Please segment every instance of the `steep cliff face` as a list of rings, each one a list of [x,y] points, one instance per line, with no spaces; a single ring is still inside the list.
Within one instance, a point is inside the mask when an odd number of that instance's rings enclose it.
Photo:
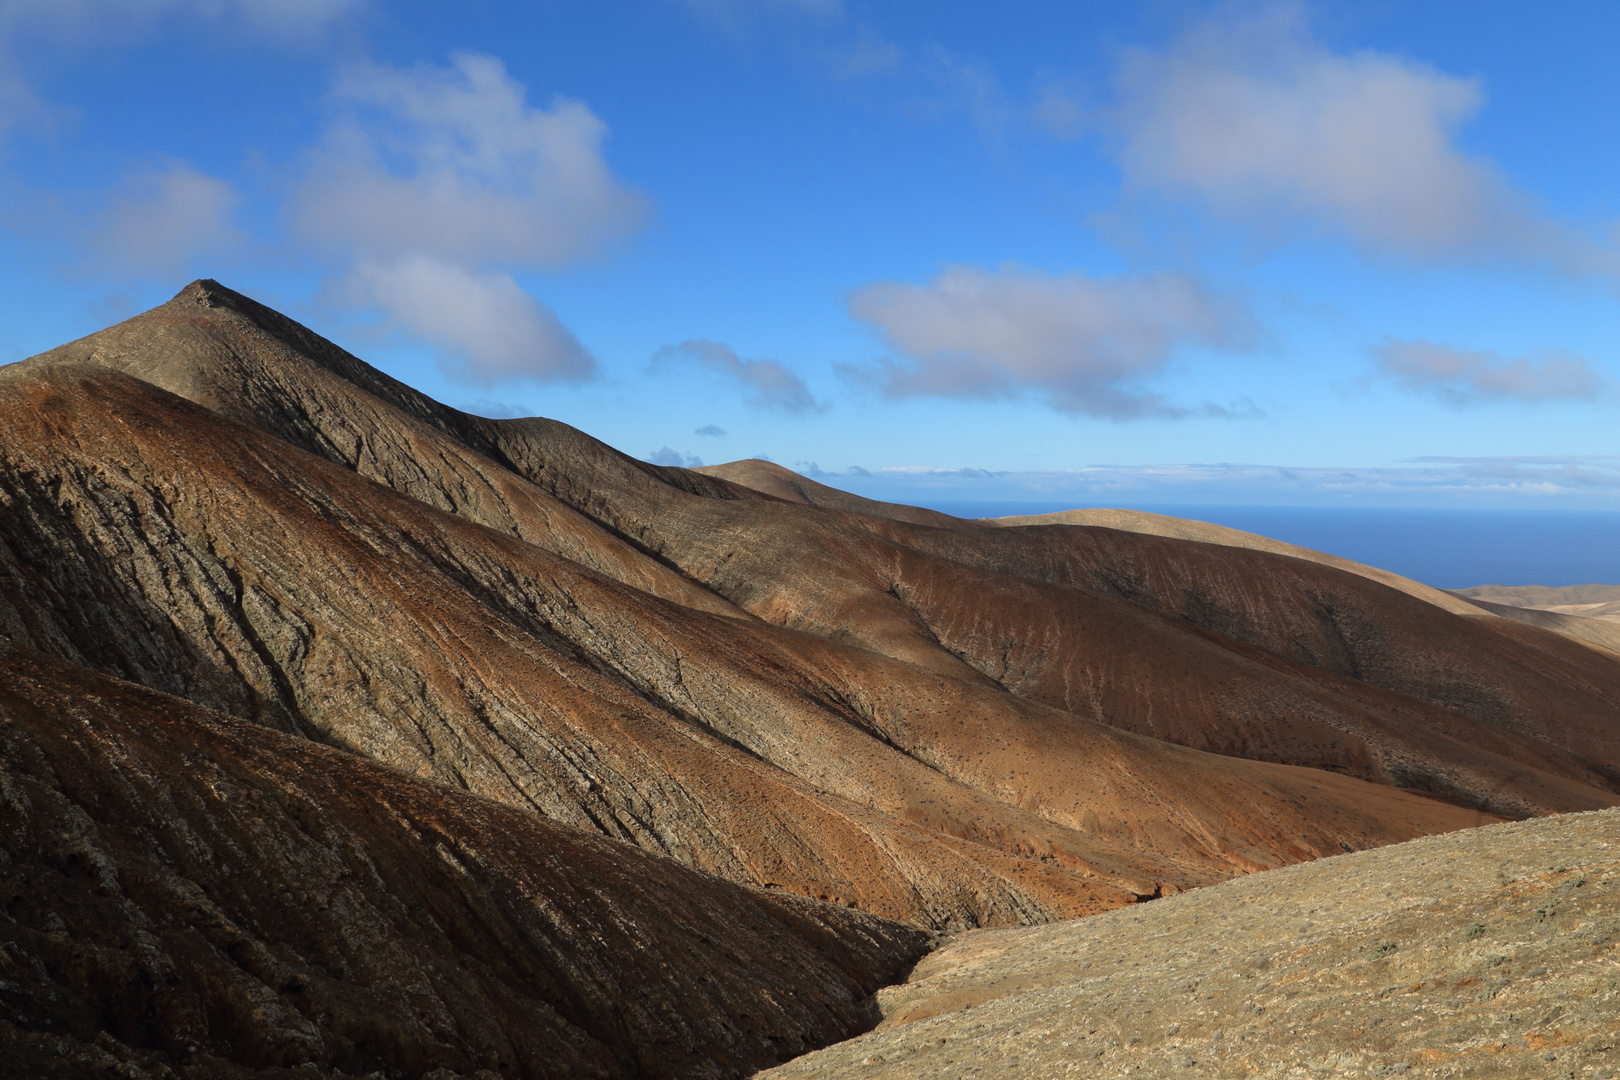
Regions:
[[[296,1067],[409,1076],[644,1077],[739,1076],[856,1032],[867,1022],[861,998],[904,972],[928,944],[925,933],[853,910],[734,885],[577,829],[391,771],[361,759],[17,648],[0,645],[0,906],[0,1051],[6,1076],[264,1076]]]

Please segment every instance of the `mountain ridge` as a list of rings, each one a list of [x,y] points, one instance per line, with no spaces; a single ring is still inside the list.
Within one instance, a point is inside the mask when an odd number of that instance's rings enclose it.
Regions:
[[[384,853],[411,881],[440,881],[441,848],[401,841],[388,800],[407,790],[465,821],[467,851],[497,851],[517,821],[540,849],[594,852],[575,896],[501,884],[518,909],[622,920],[657,973],[645,988],[586,993],[612,958],[506,935],[515,964],[553,963],[574,1019],[544,1035],[589,1074],[653,1076],[666,1043],[698,1074],[732,1075],[852,1034],[873,1019],[858,1000],[904,967],[935,931],[1045,923],[1101,913],[1287,865],[1497,821],[1620,805],[1620,657],[1539,627],[1459,611],[1349,570],[1284,553],[1092,525],[977,523],[845,495],[765,463],[691,471],[640,463],[555,419],[486,420],[440,405],[274,311],[209,280],[151,311],[0,371],[0,658],[34,682],[0,722],[46,803],[76,769],[89,787],[58,815],[121,835],[119,865],[175,858],[141,845],[217,827],[189,794],[135,836],[109,818],[130,761],[155,793],[184,790],[194,769],[235,768],[249,803],[352,766],[365,781],[333,803],[358,852]],[[248,1020],[190,1011],[181,1027],[121,1020],[110,1051],[38,1003],[59,992],[85,1015],[138,997],[127,962],[109,960],[122,988],[101,999],[72,971],[27,991],[30,1021],[0,1031],[37,1052],[154,1071],[279,1068],[303,1053],[333,1075],[362,1065],[440,1077],[486,1066],[551,1076],[535,1049],[522,1066],[471,1048],[472,1016],[442,1049],[396,1003],[374,1047],[268,967],[234,990],[281,1024],[276,1051],[229,1036]],[[840,991],[815,966],[758,972],[764,953],[668,952],[722,946],[677,904],[577,907],[594,887],[644,864],[670,896],[780,897],[778,949],[846,957]],[[80,873],[41,840],[0,871],[15,898],[50,880],[81,922],[58,929],[37,909],[22,946],[90,956],[136,925],[94,899],[110,880]],[[772,1008],[742,1025],[702,989],[689,1025],[613,1029],[616,994],[636,1009],[681,1010],[683,964],[775,997],[802,995],[806,1012]],[[264,917],[263,949],[302,934],[267,897],[297,890],[297,858],[265,870],[266,907],[232,893],[236,922]],[[414,964],[443,972],[494,952],[446,953],[428,935]],[[493,900],[478,888],[451,892],[446,920],[477,919]],[[268,811],[263,842],[287,850],[304,826]],[[202,866],[197,886],[221,905],[230,875]],[[455,857],[479,883],[523,872]],[[252,850],[250,817],[230,818],[231,843]],[[163,732],[234,731],[224,743]],[[272,764],[262,746],[303,748]],[[388,919],[356,913],[355,933]]]

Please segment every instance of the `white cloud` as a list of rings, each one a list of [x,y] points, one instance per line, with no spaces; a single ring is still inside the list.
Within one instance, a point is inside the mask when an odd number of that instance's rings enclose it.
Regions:
[[[594,376],[597,362],[551,311],[517,286],[513,268],[558,268],[595,255],[642,222],[646,200],[613,177],[601,152],[607,127],[582,103],[558,99],[548,109],[529,106],[525,89],[492,57],[459,53],[448,68],[367,66],[343,78],[334,99],[343,113],[321,143],[293,199],[294,225],[308,242],[348,261],[351,291],[388,315],[390,326],[416,335],[440,348],[445,369],[483,383],[509,378],[578,380]]]
[[[1589,360],[1567,351],[1551,350],[1538,357],[1506,357],[1491,351],[1472,351],[1422,340],[1389,339],[1371,349],[1382,372],[1409,389],[1434,394],[1456,405],[1492,400],[1533,401],[1594,398],[1608,390],[1608,382]]]
[[[768,359],[743,359],[729,346],[706,339],[693,339],[675,345],[665,346],[654,355],[654,366],[665,366],[677,360],[696,364],[736,381],[744,388],[746,401],[755,407],[793,414],[801,414],[823,411],[826,406],[816,401],[804,380],[776,361]]]
[[[1482,85],[1382,51],[1334,54],[1311,38],[1299,5],[1284,3],[1241,18],[1216,18],[1203,22],[1166,51],[1131,53],[1119,72],[1116,123],[1121,163],[1129,185],[1195,196],[1220,214],[1275,228],[1307,220],[1348,236],[1366,248],[1424,259],[1484,254],[1546,261],[1566,271],[1615,271],[1615,253],[1548,221],[1505,181],[1491,161],[1461,151],[1454,134],[1482,105]]]
[[[927,285],[879,283],[856,290],[849,303],[853,316],[878,328],[892,348],[910,362],[883,364],[875,375],[890,396],[938,396],[974,399],[1038,392],[1060,411],[1117,417],[1178,412],[1158,395],[1142,390],[1138,383],[1160,371],[1183,345],[1245,346],[1257,333],[1252,319],[1238,302],[1218,296],[1187,276],[1165,273],[1133,278],[1095,278],[1077,273],[1059,276],[1009,269],[993,273],[970,267],[953,267]]]
[[[140,29],[165,16],[174,15],[240,21],[252,29],[288,37],[322,29],[364,7],[364,0],[0,0],[0,36],[25,30],[50,34],[57,37],[87,39]]]
[[[239,246],[245,238],[232,221],[239,199],[233,187],[225,181],[202,174],[179,162],[169,162],[128,177],[88,240],[100,260],[116,270],[177,275],[189,270],[199,258],[216,255]]]
[[[470,264],[493,262],[542,267],[558,267],[601,252],[606,244],[641,225],[646,200],[613,177],[601,152],[607,126],[583,103],[558,98],[549,109],[529,106],[525,90],[494,57],[459,53],[448,69],[422,67],[404,70],[372,65],[351,73],[340,83],[336,98],[345,113],[316,154],[295,200],[295,221],[305,236],[315,243],[383,258],[422,253]]]
[[[1439,506],[1612,507],[1620,496],[1620,457],[1463,458],[1438,456],[1391,467],[1306,467],[1233,463],[1203,463],[1130,466],[1098,465],[1067,470],[1015,471],[925,466],[893,466],[822,474],[844,488],[874,498],[942,507],[956,501],[1045,504],[1046,508],[1097,506],[1157,507],[1196,504],[1248,506],[1335,505],[1350,507],[1412,506],[1431,509]]]
[[[532,417],[536,415],[534,410],[527,404],[485,399],[476,399],[461,403],[459,407],[463,412],[482,417],[494,419],[508,419]]]
[[[701,467],[704,463],[698,456],[681,452],[667,446],[664,446],[648,455],[645,460],[652,464],[663,466],[691,468]]]
[[[902,66],[905,56],[897,46],[872,34],[868,29],[862,28],[852,40],[829,48],[822,54],[828,74],[836,83],[864,79],[894,72]]]
[[[551,312],[502,271],[475,271],[422,254],[386,262],[361,259],[355,266],[350,282],[364,301],[386,313],[392,326],[429,342],[441,351],[441,363],[449,374],[461,374],[482,386],[516,378],[575,381],[591,378],[596,372],[596,360]]]

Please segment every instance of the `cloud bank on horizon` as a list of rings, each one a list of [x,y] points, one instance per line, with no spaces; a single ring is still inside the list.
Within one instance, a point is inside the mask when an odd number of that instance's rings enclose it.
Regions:
[[[1239,505],[1261,503],[1281,492],[1293,496],[1288,501],[1314,505],[1505,505],[1604,508],[1620,497],[1620,455],[1579,457],[1426,458],[1382,468],[1352,467],[1309,468],[1237,463],[1138,465],[1095,465],[1063,470],[990,470],[972,467],[892,466],[867,469],[856,464],[841,470],[805,469],[808,475],[880,500],[916,501],[943,506],[953,502],[999,502],[1057,507],[1065,505],[1132,506],[1206,502]]]
[[[1610,490],[1547,479],[1456,485],[1389,459],[1470,455],[1482,461],[1600,449],[1613,394],[1620,264],[1615,207],[1590,183],[1616,156],[1579,99],[1530,99],[1525,78],[1445,35],[1447,12],[1360,17],[1292,2],[1199,4],[1176,26],[1097,5],[1045,4],[1000,16],[837,0],[648,0],[634,29],[594,12],[544,13],[505,4],[455,17],[361,0],[0,0],[0,181],[14,209],[0,223],[19,248],[9,280],[52,248],[54,282],[30,288],[102,311],[223,267],[332,333],[362,340],[423,388],[502,414],[513,396],[566,404],[569,420],[671,465],[699,460],[679,442],[697,435],[722,456],[768,444],[780,460],[974,458],[997,480],[1069,471],[1014,468],[1015,446],[1077,460],[1267,457],[1321,470],[1324,456],[1359,457],[1356,476],[1424,476],[1430,489],[1476,496]],[[1483,12],[1475,36],[1513,45],[1536,28]],[[1549,123],[1566,124],[1567,168],[1540,168]],[[1600,69],[1571,42],[1562,63],[1590,81]],[[1358,498],[1406,488],[1357,481]],[[1587,27],[1597,15],[1570,8],[1566,24]]]

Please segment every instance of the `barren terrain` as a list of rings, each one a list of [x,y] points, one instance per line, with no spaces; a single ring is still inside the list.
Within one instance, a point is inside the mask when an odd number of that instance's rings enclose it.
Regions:
[[[1274,871],[1128,910],[1052,926],[965,932],[923,961],[905,984],[879,992],[884,1020],[875,1032],[762,1073],[771,1080],[992,1077],[1353,1077],[1604,1078],[1620,1073],[1620,815],[1606,811],[1476,829]]]
[[[939,932],[1049,924],[1170,897],[1281,868],[1497,822],[1620,806],[1620,656],[1579,616],[1492,608],[1363,566],[1199,523],[1097,510],[1036,522],[977,522],[840,493],[763,461],[687,471],[646,465],[552,419],[484,420],[438,404],[250,298],[201,280],[156,310],[0,371],[0,715],[8,834],[0,1037],[46,1074],[245,1075],[307,1063],[330,1074],[737,1076],[854,1034],[872,1020],[864,997],[901,974]]]

